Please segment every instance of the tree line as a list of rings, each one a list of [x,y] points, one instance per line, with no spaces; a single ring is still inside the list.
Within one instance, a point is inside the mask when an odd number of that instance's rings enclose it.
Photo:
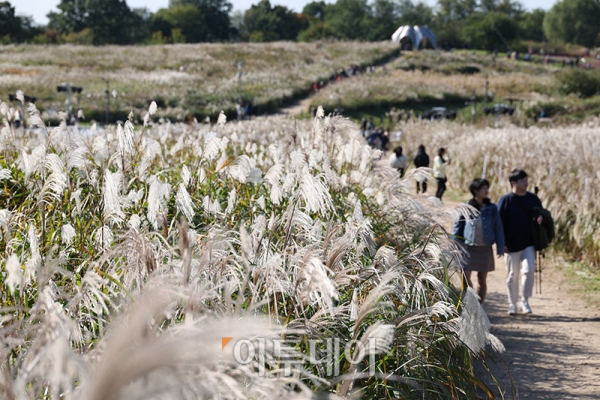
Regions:
[[[26,42],[37,43],[120,44],[186,43],[244,41],[261,42],[282,40],[309,41],[331,38],[345,40],[363,40],[370,41],[387,40],[399,25],[427,25],[437,34],[439,46],[448,47],[466,47],[501,51],[522,40],[539,42],[550,41],[579,44],[587,47],[600,46],[600,0],[560,0],[547,12],[541,9],[527,11],[518,0],[439,0],[435,7],[411,0],[338,0],[332,3],[314,1],[306,5],[300,13],[266,0],[261,0],[247,10],[232,12],[232,4],[225,0],[170,0],[168,6],[153,13],[144,8],[130,8],[124,0],[61,0],[56,10],[49,13],[47,26],[37,26],[31,17],[18,15],[9,1],[0,2],[0,43]]]

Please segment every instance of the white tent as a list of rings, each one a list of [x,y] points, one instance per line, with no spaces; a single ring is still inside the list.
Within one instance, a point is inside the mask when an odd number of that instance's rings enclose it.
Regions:
[[[401,26],[394,32],[391,38],[393,42],[400,43],[404,38],[408,38],[411,40],[413,48],[416,50],[418,50],[421,44],[422,38],[427,38],[432,44],[435,49],[437,49],[437,43],[435,34],[426,26]]]

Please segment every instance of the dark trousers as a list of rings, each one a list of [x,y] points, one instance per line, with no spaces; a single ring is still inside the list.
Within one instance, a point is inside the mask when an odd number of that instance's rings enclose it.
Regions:
[[[445,178],[436,178],[437,182],[437,186],[436,197],[438,197],[441,201],[442,197],[442,196],[446,189],[446,183],[447,179]]]
[[[420,191],[422,187],[422,193],[425,193],[427,190],[427,182],[426,180],[422,182],[417,181],[416,183],[417,187],[417,195]]]

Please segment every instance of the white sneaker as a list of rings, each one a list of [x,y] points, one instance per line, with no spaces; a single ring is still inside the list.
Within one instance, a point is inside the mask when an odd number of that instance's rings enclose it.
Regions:
[[[511,304],[508,309],[508,315],[516,315],[517,313],[517,308],[515,304]]]
[[[520,305],[521,305],[521,308],[524,313],[531,314],[532,312],[531,307],[530,307],[526,298],[523,298]]]

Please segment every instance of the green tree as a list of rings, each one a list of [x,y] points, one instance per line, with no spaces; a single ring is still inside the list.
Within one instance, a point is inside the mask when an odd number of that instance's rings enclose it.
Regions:
[[[188,41],[214,41],[227,40],[231,37],[230,17],[230,13],[233,7],[231,3],[226,0],[169,0],[169,8],[180,6],[194,6],[199,10],[201,17],[196,24],[203,25],[204,37],[200,40],[192,40],[186,35]],[[185,33],[182,26],[182,31]]]
[[[590,47],[597,46],[600,32],[600,2],[597,0],[562,0],[558,2],[546,13],[543,24],[543,29],[545,34],[548,39],[570,43],[575,43]]]
[[[257,4],[252,6],[245,12],[244,19],[244,24],[246,29],[250,36],[250,41],[296,40],[300,32],[308,27],[309,23],[307,19],[283,6],[271,6],[269,0],[262,0]]]
[[[91,31],[93,43],[97,45],[102,44],[127,44],[134,43],[138,37],[136,33],[144,22],[139,14],[134,13],[128,6],[125,0],[61,0],[58,6],[59,12],[51,12],[47,15],[49,19],[49,28],[58,30],[61,34],[78,33],[87,28]]]
[[[319,19],[313,19],[315,20],[310,20],[308,28],[300,32],[297,38],[300,41],[312,41],[326,38],[332,36],[332,34],[327,24]]]
[[[231,29],[230,36],[233,39],[242,40],[247,39],[247,33],[244,22],[244,11],[236,10],[231,14],[230,19],[230,25]]]
[[[415,4],[410,0],[401,0],[398,2],[397,11],[398,15],[397,24],[398,26],[405,25],[432,25],[434,18],[434,14],[433,9],[426,4],[422,2]]]
[[[517,38],[517,23],[511,18],[505,14],[496,12],[489,13],[476,13],[468,17],[462,30],[462,39],[466,42],[473,48],[489,50],[502,49],[508,44]]]
[[[331,5],[326,3],[323,1],[314,1],[305,5],[302,11],[302,15],[306,17],[308,21],[308,27],[299,33],[297,39],[301,41],[311,41],[326,38],[332,36],[332,33],[327,23],[325,22],[326,16],[331,8]]]
[[[87,27],[86,19],[88,14],[86,1],[70,0],[61,0],[57,7],[59,11],[52,11],[47,14],[49,21],[49,28],[54,29],[62,33],[80,32]]]
[[[438,44],[444,47],[462,47],[464,43],[462,32],[463,26],[467,17],[478,11],[478,5],[477,0],[438,0],[437,10],[434,22],[432,27],[437,36]]]
[[[8,2],[0,2],[0,37],[13,36],[20,31],[20,23],[19,19],[15,15],[15,8]]]
[[[207,41],[209,36],[207,31],[208,29],[206,25],[199,23],[203,18],[201,11],[196,7],[192,5],[179,5],[171,7],[160,9],[151,17],[151,30],[154,32],[160,31],[164,37],[173,39],[173,32],[178,30],[178,40],[181,40],[181,36],[185,37],[185,41],[193,43],[198,42]]]
[[[329,6],[323,1],[314,1],[305,5],[302,11],[302,14],[313,17],[317,19],[324,20],[326,11]]]
[[[520,37],[525,40],[532,40],[540,42],[543,40],[544,33],[543,32],[543,23],[546,12],[542,9],[536,9],[532,11],[524,13],[519,23]]]
[[[6,2],[0,2],[0,42],[13,42],[11,41],[21,42],[33,39],[35,35],[39,34],[39,29],[35,27],[32,18],[28,16],[19,16],[15,15],[15,7],[12,6],[10,2],[4,1]]]
[[[365,39],[369,37],[372,26],[372,16],[371,9],[367,3],[367,0],[338,0],[336,3],[331,5],[328,13],[326,13],[326,22],[331,30],[333,36],[344,39]]]
[[[522,4],[517,1],[506,0],[497,3],[496,8],[493,10],[511,17],[518,17],[522,15],[525,11]]]
[[[478,3],[477,0],[438,0],[438,9],[439,7],[438,15],[443,21],[447,23],[451,21],[461,20],[465,19],[477,11],[478,7]]]
[[[132,43],[138,43],[147,42],[151,36],[152,32],[150,29],[150,24],[151,18],[153,14],[145,7],[138,8],[134,8],[132,11],[134,15],[133,19],[137,24],[133,30],[132,37]]]
[[[397,24],[398,16],[398,5],[390,0],[374,0],[372,7],[372,17],[369,21],[371,25],[366,38],[369,40],[384,40],[389,39],[394,31],[398,28]]]
[[[524,12],[522,4],[517,1],[507,0],[481,0],[479,7],[482,12],[496,12],[504,14],[513,17],[519,16]]]

